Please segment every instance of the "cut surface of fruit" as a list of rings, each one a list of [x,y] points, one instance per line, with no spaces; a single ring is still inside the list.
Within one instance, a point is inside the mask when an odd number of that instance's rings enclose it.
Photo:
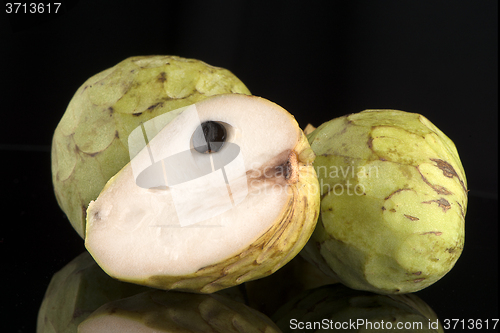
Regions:
[[[303,246],[313,230],[318,213],[319,199],[318,183],[312,164],[314,157],[305,137],[292,116],[277,105],[259,97],[232,94],[213,97],[188,107],[160,130],[152,129],[153,137],[148,136],[148,130],[156,125],[145,123],[141,130],[145,134],[142,143],[128,146],[145,146],[129,164],[110,180],[95,202],[91,202],[87,214],[86,247],[105,271],[112,276],[127,281],[168,289],[175,288],[211,292],[270,274],[293,258]],[[198,149],[205,144],[208,149]],[[200,125],[204,134],[200,136]],[[187,279],[192,282],[183,283]]]

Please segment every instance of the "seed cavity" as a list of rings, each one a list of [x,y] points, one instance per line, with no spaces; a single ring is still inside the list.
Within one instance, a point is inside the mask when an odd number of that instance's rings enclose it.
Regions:
[[[192,138],[192,142],[194,149],[200,153],[214,153],[219,151],[223,146],[227,138],[227,132],[225,127],[221,123],[213,121],[206,121],[201,124],[195,131]]]

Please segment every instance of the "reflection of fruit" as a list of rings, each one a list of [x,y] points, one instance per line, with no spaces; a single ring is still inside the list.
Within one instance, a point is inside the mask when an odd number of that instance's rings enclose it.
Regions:
[[[398,295],[379,295],[368,292],[352,290],[340,284],[318,287],[303,293],[281,307],[272,318],[283,332],[293,332],[297,331],[306,332],[332,331],[369,332],[443,332],[443,329],[434,311],[422,300],[414,294]]]
[[[262,332],[271,333],[280,331],[268,317],[242,304],[216,294],[208,295],[200,295],[170,291],[153,291],[143,293],[124,299],[105,304],[78,326],[78,333],[101,333],[142,332],[146,333],[161,332],[176,332],[180,333],[197,332],[222,332],[227,333],[236,332]]]
[[[248,282],[245,285],[249,305],[270,317],[284,303],[306,290],[315,288],[320,286],[332,284],[338,282],[333,278],[326,275],[313,265],[303,259],[299,254],[278,271],[268,277]]]
[[[129,58],[110,68],[88,79],[76,92],[54,133],[52,148],[52,174],[55,193],[59,204],[80,236],[84,237],[85,227],[85,212],[90,201],[96,199],[108,180],[130,161],[127,139],[131,131],[142,123],[159,115],[194,103],[213,95],[228,93],[238,93],[249,94],[248,90],[240,80],[227,70],[211,66],[197,60],[170,56],[143,56]]]
[[[164,127],[134,159],[109,181],[97,199],[88,206],[85,246],[103,269],[112,276],[125,281],[166,289],[177,289],[209,293],[271,274],[289,261],[302,249],[314,228],[319,210],[319,195],[317,178],[312,165],[314,155],[304,135],[291,115],[279,106],[261,98],[236,94],[229,94],[210,98],[191,106]],[[220,150],[209,153],[193,149],[193,136],[201,124],[216,122],[226,127],[227,137]],[[220,165],[219,160],[232,151],[235,155]]]
[[[76,333],[77,325],[103,304],[149,290],[149,288],[121,282],[111,278],[103,272],[88,253],[84,252],[69,263],[52,277],[38,314],[37,333],[55,332],[60,333]]]
[[[416,291],[426,287],[438,280],[452,268],[462,252],[464,241],[464,220],[467,202],[467,194],[465,174],[453,142],[428,120],[421,115],[391,110],[371,110],[338,118],[323,124],[308,136],[312,148],[317,156],[314,165],[319,178],[321,191],[321,214],[315,231],[303,253],[307,259],[317,264],[326,273],[332,275],[351,288],[382,293],[404,293]]]

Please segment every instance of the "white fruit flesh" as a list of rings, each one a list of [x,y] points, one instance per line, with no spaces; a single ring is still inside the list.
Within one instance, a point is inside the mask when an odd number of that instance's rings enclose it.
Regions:
[[[110,180],[98,199],[90,204],[87,213],[86,247],[100,265],[108,274],[126,280],[141,280],[153,276],[179,276],[191,274],[204,267],[216,264],[241,252],[278,222],[294,196],[289,186],[296,175],[294,169],[297,162],[294,149],[299,141],[301,132],[292,116],[279,106],[261,98],[234,94],[211,98],[195,105],[199,119],[193,119],[186,111],[166,125],[129,164]],[[137,170],[143,170],[151,163],[150,152],[157,156],[169,156],[188,151],[193,147],[191,138],[198,126],[205,121],[215,121],[225,124],[228,134],[227,142],[239,146],[244,167],[229,176],[233,181],[230,188],[232,209],[226,210],[222,197],[212,191],[210,195],[205,194],[202,179],[195,179],[196,186],[185,186],[188,192],[183,195],[193,199],[188,208],[182,211],[199,213],[206,210],[214,216],[203,221],[182,227],[178,216],[179,206],[175,206],[171,187],[143,188],[136,184]],[[220,193],[227,191],[227,183],[220,183]],[[192,151],[190,158],[197,159],[196,152]],[[223,206],[217,214],[213,215],[218,206]],[[207,182],[213,183],[215,178],[208,178]],[[179,163],[178,170],[183,170],[184,166]],[[215,156],[224,150],[225,145]]]

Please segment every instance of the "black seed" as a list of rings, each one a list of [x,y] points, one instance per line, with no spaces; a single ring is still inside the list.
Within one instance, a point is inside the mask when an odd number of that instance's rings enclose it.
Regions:
[[[203,153],[211,153],[219,151],[223,146],[227,136],[226,128],[222,124],[212,121],[208,121],[201,124],[195,131],[193,135],[193,145],[196,151]]]

